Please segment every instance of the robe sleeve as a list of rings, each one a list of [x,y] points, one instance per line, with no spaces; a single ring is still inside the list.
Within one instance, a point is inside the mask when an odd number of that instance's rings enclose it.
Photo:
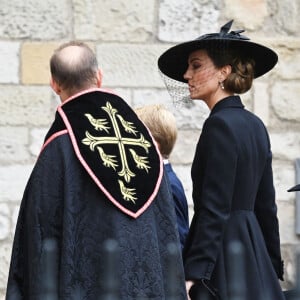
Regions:
[[[21,203],[16,227],[7,286],[6,300],[15,299],[40,299],[41,295],[44,291],[44,284],[45,274],[43,273],[45,260],[44,245],[45,241],[52,239],[57,245],[60,238],[61,214],[61,209],[63,201],[63,177],[62,166],[63,162],[61,159],[60,150],[54,141],[45,148],[39,157],[34,167],[25,189]],[[57,265],[58,260],[52,262]]]

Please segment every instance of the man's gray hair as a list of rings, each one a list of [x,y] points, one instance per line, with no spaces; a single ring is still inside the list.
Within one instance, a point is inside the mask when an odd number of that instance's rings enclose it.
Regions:
[[[89,46],[82,42],[76,41],[72,41],[61,45],[62,46],[56,49],[50,60],[50,69],[53,80],[57,82],[63,89],[67,90],[71,93],[82,89],[87,88],[96,84],[97,73],[98,69],[98,65],[96,56]],[[73,47],[77,47],[78,48],[75,52]]]

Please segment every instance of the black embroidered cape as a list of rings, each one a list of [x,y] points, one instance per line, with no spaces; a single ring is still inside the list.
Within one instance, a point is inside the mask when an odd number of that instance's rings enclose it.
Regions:
[[[58,108],[56,119],[46,137],[45,146],[59,134],[67,130],[77,157],[90,176],[107,197],[111,201],[123,212],[135,218],[139,216],[150,204],[157,192],[162,174],[162,161],[150,134],[147,129],[125,102],[118,95],[97,90],[92,90],[88,93],[84,93],[70,99]]]
[[[8,281],[6,299],[28,299],[32,300],[43,299],[49,287],[45,286],[45,278],[49,270],[45,266],[45,241],[51,240],[57,248],[51,264],[53,288],[58,299],[83,299],[90,300],[103,299],[105,292],[104,283],[106,279],[105,265],[106,261],[103,245],[107,239],[114,239],[119,245],[119,256],[116,279],[120,285],[118,299],[165,299],[170,291],[167,280],[171,271],[176,275],[178,299],[186,299],[182,261],[173,205],[168,182],[164,174],[161,160],[150,134],[123,99],[114,94],[98,89],[87,91],[69,100],[57,108],[56,118],[45,139],[44,145],[32,172],[23,195],[15,235]],[[178,250],[171,266],[168,258],[167,245],[174,242]]]

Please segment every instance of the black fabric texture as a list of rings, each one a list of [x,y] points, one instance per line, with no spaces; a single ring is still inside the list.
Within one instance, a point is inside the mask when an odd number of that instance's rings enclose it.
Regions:
[[[44,143],[46,143],[51,136],[52,136],[56,133],[66,129],[66,127],[63,121],[58,112],[56,112],[55,117],[55,119],[47,133],[44,139]]]

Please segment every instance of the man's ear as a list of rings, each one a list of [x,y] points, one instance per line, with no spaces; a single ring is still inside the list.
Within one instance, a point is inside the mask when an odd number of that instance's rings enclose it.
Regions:
[[[97,80],[97,87],[100,88],[102,84],[102,79],[103,77],[101,69],[98,69],[96,76]]]
[[[60,95],[61,93],[61,89],[57,82],[51,77],[50,81],[50,85],[51,87],[57,95]]]

